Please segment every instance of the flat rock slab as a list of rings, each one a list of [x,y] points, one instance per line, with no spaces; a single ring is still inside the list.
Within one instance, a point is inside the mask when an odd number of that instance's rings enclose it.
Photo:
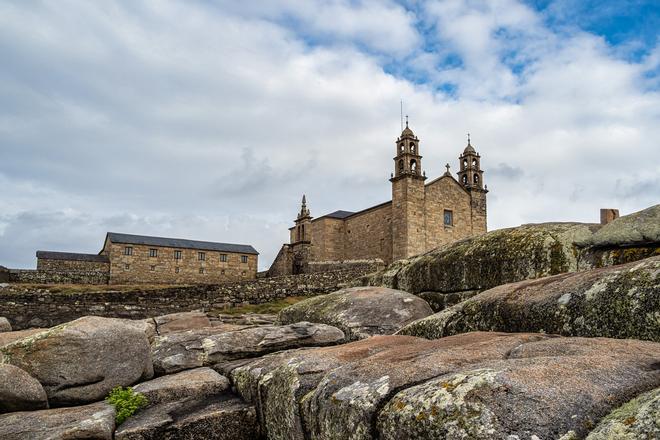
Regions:
[[[573,336],[596,336],[652,340],[660,342],[660,268],[660,257],[652,257],[638,262],[570,274],[565,274],[539,279],[498,286],[435,314],[412,323],[400,330],[400,334],[430,338],[437,338],[472,331],[544,332]]]
[[[47,329],[37,328],[35,329],[31,329],[16,331],[4,332],[0,332],[0,346],[6,345],[10,343],[38,333],[42,332]]]
[[[191,312],[184,312],[158,316],[153,319],[156,326],[156,333],[159,335],[182,331],[200,329],[211,327],[211,322],[205,313],[197,311],[193,311]]]
[[[260,356],[267,353],[305,346],[320,346],[336,344],[344,340],[344,332],[332,326],[301,322],[295,324],[280,326],[259,326],[225,333],[219,329],[210,329],[173,333],[155,338],[152,344],[152,349],[155,371],[160,374],[169,374],[179,371],[233,360]]]
[[[112,440],[115,426],[115,410],[113,406],[100,402],[94,404],[76,407],[54,409],[25,412],[17,412],[0,415],[0,440],[28,440],[81,439]]]
[[[195,399],[185,399],[174,402],[160,404],[139,412],[128,420],[118,428],[115,434],[115,440],[175,440],[184,439],[207,440],[253,440],[259,438],[259,426],[253,406],[247,404],[238,398],[225,396],[224,401],[219,398],[202,401]]]
[[[49,408],[46,393],[39,382],[24,371],[17,367],[7,364],[0,364],[0,413],[20,411],[29,411]]]
[[[326,324],[334,326],[342,330],[345,334],[347,339],[352,341],[366,338],[375,335],[383,335],[392,334],[407,324],[418,319],[431,315],[433,311],[427,302],[420,298],[407,292],[381,287],[355,287],[340,290],[329,294],[313,297],[297,303],[282,310],[279,314],[278,318],[281,323],[286,324],[302,321],[306,321]]]
[[[230,384],[227,378],[213,370],[207,367],[203,367],[157,378],[146,382],[143,382],[133,387],[134,391],[141,393],[148,399],[150,405],[174,401],[190,397],[194,397],[201,399],[220,394],[229,389]]]
[[[100,401],[116,386],[127,386],[153,376],[153,369],[149,344],[145,333],[135,326],[128,324],[125,320],[90,316],[78,319],[13,342],[0,348],[3,362],[17,366],[38,380],[44,388],[51,404],[60,405],[72,405]]]
[[[517,435],[521,438],[558,438],[573,430],[581,439],[602,417],[637,395],[660,385],[660,344],[642,341],[605,339],[564,338],[538,334],[512,334],[475,332],[431,341],[417,338],[394,336],[375,337],[341,346],[318,349],[300,350],[268,356],[233,370],[231,374],[237,391],[247,400],[255,402],[260,420],[269,438],[287,439],[454,438],[505,438],[509,435]]]

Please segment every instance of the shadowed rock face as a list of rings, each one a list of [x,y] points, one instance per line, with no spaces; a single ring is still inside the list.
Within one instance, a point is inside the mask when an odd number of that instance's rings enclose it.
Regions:
[[[471,331],[543,332],[575,336],[600,336],[618,338],[632,338],[660,341],[660,257],[653,257],[648,259],[623,265],[508,284],[491,289],[435,314],[412,323],[400,330],[400,334],[430,338],[438,338]]]
[[[447,293],[489,289],[502,284],[578,270],[578,260],[574,241],[589,238],[601,226],[593,224],[569,223],[546,223],[525,225],[514,228],[498,230],[447,245],[422,255],[394,263],[384,271],[371,276],[363,281],[371,285],[382,285],[416,294],[429,291]]]
[[[192,331],[173,333],[155,338],[152,345],[155,372],[159,374],[169,374],[186,369],[195,368],[238,359],[254,357],[276,351],[306,346],[319,346],[337,344],[345,338],[342,331],[334,327],[322,324],[313,324],[306,321],[284,326],[262,326],[227,332],[214,328]]]
[[[280,323],[287,324],[302,321],[322,323],[335,326],[345,333],[347,340],[354,340],[363,339],[373,335],[393,334],[402,327],[411,322],[434,313],[429,305],[422,299],[406,292],[380,287],[359,287],[340,290],[336,292],[311,298],[297,303],[282,310],[279,314]]]
[[[3,362],[17,366],[38,380],[43,386],[48,396],[49,402],[54,405],[68,405],[86,403],[102,400],[114,387],[130,385],[153,376],[152,360],[147,337],[141,329],[120,319],[88,316],[44,331],[13,342],[0,348]]]
[[[660,388],[655,389],[636,398],[614,411],[601,421],[595,429],[587,436],[586,440],[648,440],[660,438]]]
[[[115,407],[102,402],[93,404],[76,407],[24,412],[17,412],[0,415],[0,439],[23,440],[82,439],[111,440],[115,426]]]
[[[228,392],[229,384],[227,378],[208,368],[199,368],[171,375],[165,376],[137,385],[134,390],[145,395],[149,402],[148,407],[132,416],[115,432],[116,440],[206,439],[249,440],[258,438],[259,430],[254,407],[242,401]]]
[[[521,438],[558,438],[572,431],[582,438],[604,416],[633,397],[660,385],[660,344],[643,341],[552,337],[536,334],[468,333],[433,341],[397,336],[379,336],[337,347],[304,350],[270,355],[231,372],[237,391],[246,399],[256,403],[259,417],[270,439],[282,439],[457,438],[491,439],[517,435]]]

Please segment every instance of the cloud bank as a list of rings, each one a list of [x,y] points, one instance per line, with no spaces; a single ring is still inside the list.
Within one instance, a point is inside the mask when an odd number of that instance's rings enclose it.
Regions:
[[[600,28],[594,18],[583,27],[570,15],[571,1],[528,3],[513,0],[414,2],[367,1],[269,2],[264,3],[157,1],[102,3],[67,0],[59,2],[5,2],[0,5],[0,230],[0,264],[10,267],[34,267],[36,249],[98,252],[106,231],[112,231],[253,244],[261,252],[260,267],[266,269],[284,241],[304,191],[314,216],[338,209],[358,210],[389,199],[394,142],[400,130],[399,103],[402,98],[413,129],[420,138],[425,170],[430,178],[442,174],[446,161],[455,168],[468,131],[481,156],[489,193],[489,229],[542,221],[597,221],[600,207],[618,207],[624,214],[660,202],[660,82],[660,47],[651,35]],[[605,20],[619,13],[614,4]]]

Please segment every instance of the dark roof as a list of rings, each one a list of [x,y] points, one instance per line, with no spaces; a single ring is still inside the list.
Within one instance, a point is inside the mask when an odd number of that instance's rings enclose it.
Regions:
[[[355,213],[353,212],[342,210],[338,210],[331,213],[325,215],[322,217],[327,217],[331,218],[342,219],[346,218]]]
[[[116,243],[154,246],[205,250],[214,251],[239,253],[248,254],[259,254],[251,245],[246,245],[210,242],[182,239],[146,236],[108,232],[107,237],[111,242]]]
[[[37,251],[35,256],[39,259],[64,260],[82,261],[95,262],[101,262],[105,263],[109,262],[109,258],[105,255],[90,254],[74,253],[63,252],[49,251]]]

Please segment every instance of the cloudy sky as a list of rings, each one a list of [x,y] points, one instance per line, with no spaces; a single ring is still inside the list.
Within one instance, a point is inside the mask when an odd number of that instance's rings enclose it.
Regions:
[[[0,1],[0,266],[34,268],[36,249],[99,252],[106,231],[253,244],[261,253],[260,268],[267,268],[287,236],[304,191],[315,217],[337,209],[358,210],[389,199],[394,141],[400,131],[400,99],[421,142],[424,169],[430,178],[442,174],[446,161],[456,168],[468,131],[481,157],[489,190],[489,229],[546,221],[598,221],[598,208],[613,207],[629,213],[660,202],[660,10],[657,1],[518,0],[378,1],[331,0],[234,1],[47,1]]]

